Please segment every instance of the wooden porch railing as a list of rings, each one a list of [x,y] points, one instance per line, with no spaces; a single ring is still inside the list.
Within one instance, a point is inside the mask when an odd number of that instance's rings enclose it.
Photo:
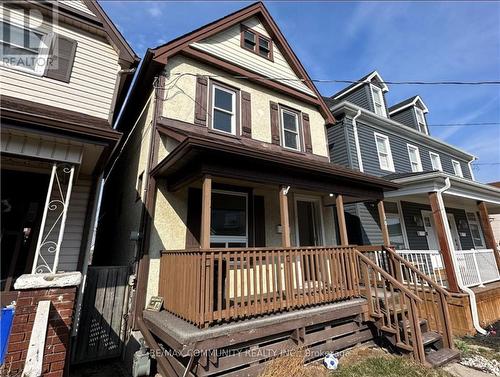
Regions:
[[[186,250],[161,252],[159,294],[164,298],[166,310],[200,327],[207,326],[213,323],[331,302],[360,295],[358,258],[355,249],[351,247],[340,248],[332,247],[314,247],[310,248],[267,248]]]
[[[444,347],[453,348],[452,331],[447,302],[447,298],[450,297],[449,292],[412,264],[396,253],[393,249],[381,246],[360,246],[356,248],[367,258],[378,267],[387,272],[396,279],[416,296],[420,298],[420,301],[416,302],[417,315],[427,320],[428,329],[436,332],[442,335]]]

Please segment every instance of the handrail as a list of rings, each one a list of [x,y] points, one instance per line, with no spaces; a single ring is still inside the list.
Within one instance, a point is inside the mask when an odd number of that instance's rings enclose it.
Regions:
[[[449,292],[444,289],[436,283],[425,274],[423,273],[417,268],[399,255],[392,249],[387,247],[386,247],[381,248],[390,254],[390,255],[398,260],[418,275],[421,279],[425,281],[431,286],[439,292],[443,294],[448,297],[451,296]]]
[[[194,248],[171,250],[161,250],[159,254],[180,253],[203,253],[226,252],[242,252],[265,251],[271,251],[276,250],[282,247],[236,247],[230,248],[220,247],[218,248]],[[296,246],[286,247],[286,250],[295,250],[299,251],[310,250],[339,250],[359,248],[355,245],[348,245],[346,246]]]
[[[416,295],[412,292],[400,282],[389,274],[387,272],[377,265],[370,259],[363,255],[360,251],[356,250],[356,254],[360,258],[371,267],[387,280],[390,282],[413,299],[419,303],[421,303],[424,301],[420,297]]]

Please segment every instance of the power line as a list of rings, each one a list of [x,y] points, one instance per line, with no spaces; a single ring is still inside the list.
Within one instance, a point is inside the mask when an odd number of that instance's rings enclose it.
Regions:
[[[481,123],[459,123],[439,124],[429,124],[428,127],[456,127],[475,126],[496,126],[500,125],[500,122],[485,122]]]

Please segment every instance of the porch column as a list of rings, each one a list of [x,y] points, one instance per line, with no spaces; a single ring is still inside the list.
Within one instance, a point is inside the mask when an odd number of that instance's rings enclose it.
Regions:
[[[336,208],[339,227],[341,246],[346,246],[349,244],[346,226],[345,216],[344,209],[343,201],[343,197],[341,194],[337,194],[336,197]]]
[[[448,224],[444,207],[440,205],[438,194],[437,192],[430,192],[428,195],[436,228],[437,236],[446,272],[449,290],[453,292],[459,292],[460,290],[458,286],[456,274],[451,253],[453,249],[449,243],[446,231]]]
[[[496,242],[493,231],[491,225],[487,208],[485,202],[478,202],[479,214],[482,228],[484,235],[486,246],[488,249],[492,249],[494,253],[497,265],[500,270],[500,255],[497,249]]]
[[[210,242],[211,202],[212,184],[212,180],[211,176],[203,176],[202,191],[202,197],[201,220],[200,245],[201,249],[206,249],[210,248]]]
[[[390,241],[385,212],[384,204],[383,200],[379,200],[377,203],[378,210],[379,216],[379,220],[382,234],[384,247],[385,246],[389,246],[390,245]]]
[[[288,205],[288,199],[287,194],[289,188],[282,186],[279,193],[280,215],[282,231],[282,247],[291,247],[290,236],[289,218]]]

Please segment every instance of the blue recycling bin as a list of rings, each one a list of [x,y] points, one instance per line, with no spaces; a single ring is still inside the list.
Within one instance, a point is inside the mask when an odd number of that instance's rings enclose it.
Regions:
[[[1,348],[0,361],[1,366],[4,362],[5,355],[8,347],[8,342],[14,316],[14,308],[11,307],[1,308],[0,319],[0,339],[1,343],[0,344]]]

